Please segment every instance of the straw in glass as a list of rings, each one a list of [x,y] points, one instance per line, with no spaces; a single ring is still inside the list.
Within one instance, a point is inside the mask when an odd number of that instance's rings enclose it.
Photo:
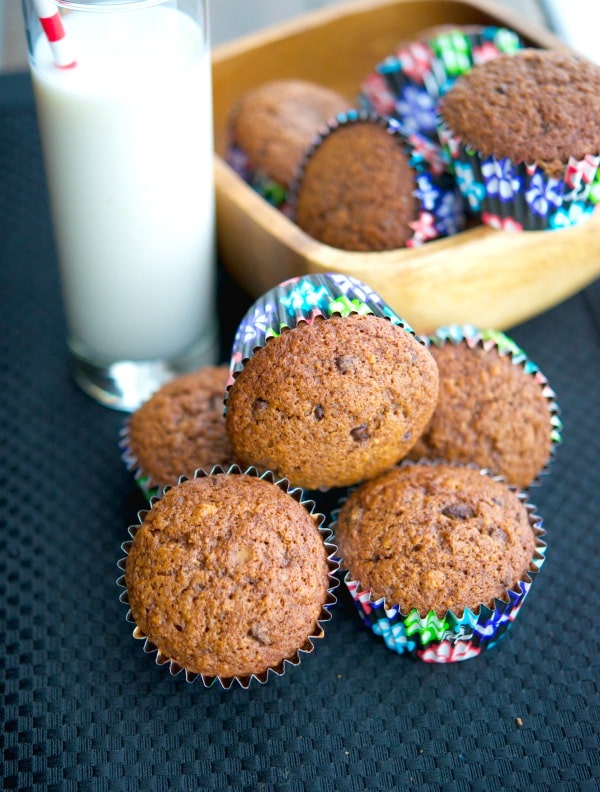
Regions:
[[[76,62],[70,49],[70,43],[65,33],[61,17],[53,0],[34,0],[35,9],[45,34],[49,43],[55,64],[61,68],[69,68],[75,66]]]

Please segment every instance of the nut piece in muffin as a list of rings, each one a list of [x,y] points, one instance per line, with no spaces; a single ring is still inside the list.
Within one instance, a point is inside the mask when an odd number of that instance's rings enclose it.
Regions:
[[[339,113],[351,107],[349,101],[336,90],[310,81],[297,79],[280,79],[265,82],[245,92],[237,101],[230,112],[228,122],[227,162],[247,181],[261,191],[262,182],[272,182],[271,192],[263,197],[274,199],[274,203],[279,203],[292,182],[301,158],[320,128]],[[278,201],[276,194],[278,186],[281,194]]]
[[[484,342],[481,335],[457,340],[431,343],[430,350],[437,364],[440,378],[438,403],[430,423],[408,454],[411,459],[427,458],[476,464],[504,477],[509,482],[521,488],[529,487],[548,464],[557,439],[558,409],[546,380],[519,349],[501,334],[493,333],[497,343]]]
[[[124,460],[129,468],[136,471],[136,476],[147,492],[177,483],[180,475],[191,476],[197,467],[209,470],[215,465],[227,466],[235,463],[235,456],[225,429],[224,412],[224,399],[228,375],[228,365],[202,367],[193,372],[180,375],[164,385],[128,418],[121,435],[121,446]]]
[[[352,484],[371,477],[390,467],[407,453],[427,424],[437,403],[438,387],[437,366],[425,345],[403,327],[381,316],[353,314],[346,315],[316,316],[313,321],[301,321],[292,328],[287,328],[255,350],[237,374],[227,394],[225,423],[234,451],[242,462],[283,475],[294,485],[310,489],[324,489]]]
[[[246,687],[253,675],[265,681],[270,669],[281,674],[285,661],[298,664],[300,651],[312,651],[312,639],[322,635],[321,621],[329,618],[332,563],[319,526],[324,516],[312,513],[313,501],[302,502],[272,479],[231,471],[202,474],[165,490],[163,497],[153,502],[133,536],[124,565],[130,616],[141,633],[158,651],[157,662],[171,662],[171,671],[185,670],[188,678],[201,674],[206,684],[217,678],[224,684],[235,679]]]
[[[466,608],[476,612],[481,604],[493,609],[495,598],[507,600],[509,590],[519,591],[519,582],[525,580],[532,566],[536,545],[536,538],[525,506],[509,486],[474,468],[449,465],[408,464],[399,466],[360,486],[352,492],[340,510],[335,528],[335,538],[342,566],[363,587],[370,589],[373,599],[385,598],[386,608],[397,604],[404,615],[416,608],[421,618],[433,611],[440,619],[448,610],[460,616]]]

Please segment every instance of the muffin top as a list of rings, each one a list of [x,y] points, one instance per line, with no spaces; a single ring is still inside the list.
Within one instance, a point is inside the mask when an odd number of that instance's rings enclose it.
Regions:
[[[316,521],[322,516],[312,514],[288,493],[268,481],[248,475],[220,473],[188,480],[170,489],[147,512],[131,546],[126,562],[125,580],[132,615],[139,628],[160,651],[178,665],[194,673],[227,678],[259,674],[294,656],[314,634],[329,588],[327,552]]]
[[[266,82],[248,91],[240,97],[230,114],[230,137],[247,155],[253,167],[287,188],[292,183],[299,161],[321,126],[337,114],[349,108],[349,101],[337,91],[308,81],[295,79],[282,79]]]
[[[562,174],[570,156],[581,159],[587,154],[600,155],[600,67],[581,56],[557,50],[524,49],[513,54],[500,56],[476,66],[468,73],[460,77],[440,102],[440,114],[453,133],[461,138],[464,143],[486,156],[506,157],[515,162],[537,163],[551,176]]]
[[[128,428],[129,438],[129,451],[144,474],[149,475],[155,485],[175,484],[181,474],[191,476],[196,468],[210,469],[215,465],[226,467],[236,461],[225,429],[224,414],[224,398],[228,376],[228,365],[203,367],[191,373],[180,375],[164,385],[130,417]]]
[[[352,314],[348,316],[317,317],[312,323],[304,322],[269,340],[250,357],[230,387],[226,405],[226,428],[236,455],[245,463],[272,470],[290,480],[293,485],[313,489],[353,484],[387,469],[402,457],[414,443],[432,415],[437,400],[438,386],[437,367],[427,348],[405,329],[386,319],[372,315]]]
[[[494,598],[507,599],[507,590],[515,588],[528,572],[535,552],[535,538],[526,507],[508,486],[472,468],[447,465],[414,464],[397,467],[358,487],[342,506],[335,529],[335,539],[343,568],[364,587],[370,589],[373,599],[385,598],[387,606],[397,604],[405,615],[415,607],[422,618],[431,610],[441,618],[448,609],[461,616],[465,608],[476,610],[481,603],[492,608]]]
[[[526,489],[535,479],[550,459],[552,429],[550,405],[542,384],[507,354],[500,354],[497,348],[485,349],[462,341],[458,343],[448,342],[440,346],[433,344],[429,348],[438,366],[439,378],[439,393],[438,402],[430,423],[409,453],[411,459],[427,458],[476,464],[504,477],[511,483]]]
[[[301,166],[298,182],[294,187],[295,221],[305,232],[318,241],[336,248],[354,251],[380,251],[403,247],[414,233],[409,224],[417,218],[419,205],[415,192],[415,174],[402,140],[379,123],[364,120],[352,124],[336,126],[314,146]]]

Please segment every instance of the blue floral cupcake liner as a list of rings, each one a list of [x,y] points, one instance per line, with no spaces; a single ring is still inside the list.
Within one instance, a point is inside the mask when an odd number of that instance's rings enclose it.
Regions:
[[[404,614],[398,604],[386,602],[385,598],[373,599],[370,589],[363,587],[360,581],[354,579],[350,571],[346,571],[343,581],[364,626],[383,639],[386,647],[400,655],[405,655],[430,663],[448,663],[471,659],[492,648],[504,637],[516,618],[531,587],[545,560],[546,544],[542,518],[536,512],[536,507],[527,501],[527,494],[510,485],[506,485],[516,494],[527,510],[530,524],[535,535],[535,549],[529,570],[515,588],[507,591],[505,599],[494,599],[492,607],[482,604],[473,609],[466,608],[461,616],[449,611],[440,617],[433,610],[422,617],[415,608]],[[344,496],[331,518],[334,537],[338,512],[348,496]],[[423,459],[419,464],[437,464]],[[491,476],[495,480],[505,482],[501,477]],[[481,470],[481,475],[489,475],[488,471]],[[343,569],[343,559],[338,559]]]
[[[458,188],[468,202],[471,212],[479,216],[484,224],[494,228],[510,231],[537,230],[554,230],[574,226],[590,217],[600,199],[600,156],[589,154],[580,160],[570,158],[560,178],[550,177],[541,166],[493,156],[486,156],[474,150],[453,133],[447,124],[440,119],[438,132],[443,146],[452,162]]]
[[[548,474],[563,439],[563,423],[561,419],[561,412],[555,393],[546,377],[537,365],[529,358],[524,350],[511,338],[503,332],[491,329],[482,329],[466,324],[453,324],[438,328],[433,334],[423,337],[428,345],[442,346],[447,343],[459,344],[464,342],[470,348],[479,347],[487,351],[494,349],[502,356],[508,356],[513,364],[522,368],[525,373],[533,378],[546,400],[549,412],[550,434],[550,457],[528,488],[540,485],[544,476]]]
[[[280,336],[286,329],[292,329],[302,322],[312,323],[318,317],[329,318],[335,315],[346,316],[353,314],[371,314],[388,320],[417,337],[413,329],[391,309],[381,296],[361,281],[351,276],[335,273],[324,273],[299,276],[282,282],[259,297],[248,310],[238,326],[232,346],[228,390],[238,372],[242,370],[247,360],[271,338]]]
[[[332,530],[324,525],[326,516],[316,511],[316,501],[304,498],[304,491],[296,487],[292,488],[289,481],[284,478],[277,478],[272,471],[258,472],[253,466],[242,470],[238,465],[233,465],[227,469],[217,465],[209,471],[197,470],[192,478],[201,478],[217,474],[254,476],[270,482],[289,495],[307,510],[318,529],[327,552],[328,575],[329,581],[326,600],[323,605],[313,633],[307,637],[305,644],[296,651],[294,655],[281,661],[277,666],[269,668],[262,673],[230,677],[210,676],[191,672],[178,664],[151,642],[135,622],[131,609],[127,610],[126,621],[134,626],[133,637],[144,642],[143,651],[147,654],[154,654],[156,665],[168,667],[171,675],[176,676],[183,673],[186,682],[191,683],[200,679],[205,688],[218,685],[227,690],[234,685],[247,689],[254,680],[264,685],[271,675],[283,676],[288,666],[299,666],[304,655],[312,653],[317,640],[323,638],[325,633],[324,625],[332,619],[332,610],[337,602],[335,591],[339,585],[337,574],[339,570],[339,562],[336,556],[337,548],[332,542]],[[135,536],[149,510],[143,510],[138,513],[138,523],[129,527],[128,532],[132,539],[122,543],[121,548],[126,555],[117,562],[118,567],[123,573],[117,579],[117,586],[123,590],[118,598],[121,603],[129,606],[129,601],[125,577],[127,558]],[[172,487],[166,486],[162,494],[151,499],[150,508]],[[178,483],[188,480],[188,476],[181,476]]]
[[[414,185],[413,194],[419,201],[418,214],[410,224],[413,234],[406,242],[406,247],[418,247],[434,239],[453,235],[463,230],[466,222],[466,204],[453,178],[449,176],[439,148],[424,136],[416,134],[406,135],[398,121],[382,114],[365,110],[352,110],[337,115],[315,138],[298,169],[298,175],[290,189],[288,211],[290,218],[294,221],[296,197],[306,165],[315,152],[326,138],[342,126],[364,123],[381,125],[390,135],[395,136],[409,159],[409,164],[414,174]]]
[[[496,26],[471,26],[464,30],[458,28],[446,31],[425,40],[412,42],[402,47],[379,63],[361,82],[358,102],[361,108],[395,118],[407,136],[415,134],[423,136],[436,147],[440,146],[437,130],[437,109],[439,100],[452,86],[457,78],[478,64],[491,59],[502,53],[511,53],[525,46],[518,34],[510,29]]]

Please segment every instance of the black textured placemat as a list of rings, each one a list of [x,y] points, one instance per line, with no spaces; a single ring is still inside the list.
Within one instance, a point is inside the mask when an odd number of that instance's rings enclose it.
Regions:
[[[564,440],[550,473],[531,496],[544,518],[549,548],[544,566],[513,629],[495,649],[464,663],[435,666],[395,655],[361,626],[346,596],[342,595],[323,639],[301,665],[248,690],[191,684],[154,664],[131,635],[116,584],[120,546],[144,502],[120,458],[116,439],[124,415],[98,406],[74,385],[68,372],[58,280],[29,78],[18,75],[0,78],[0,461],[2,476],[0,574],[0,670],[4,788],[26,790],[278,790],[324,792],[343,790],[600,790],[599,597],[600,500],[598,402],[600,391],[600,294],[599,283],[510,333],[549,378],[562,409]],[[245,306],[245,295],[221,272],[221,295],[230,295],[237,309],[223,307],[223,355]]]

